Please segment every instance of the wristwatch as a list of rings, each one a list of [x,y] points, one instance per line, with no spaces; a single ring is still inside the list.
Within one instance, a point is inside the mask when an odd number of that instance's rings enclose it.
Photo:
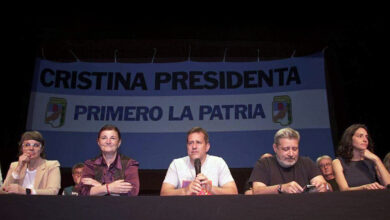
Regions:
[[[26,189],[26,195],[31,195],[31,189],[27,188]]]
[[[279,183],[278,188],[277,190],[279,194],[280,194],[284,193],[282,191],[282,184],[280,184]]]

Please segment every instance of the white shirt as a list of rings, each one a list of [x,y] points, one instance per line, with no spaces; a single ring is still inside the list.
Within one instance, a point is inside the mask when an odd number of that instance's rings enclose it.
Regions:
[[[201,173],[205,175],[208,179],[212,181],[212,185],[220,187],[229,182],[234,181],[234,180],[226,163],[222,158],[215,156],[210,155],[206,155],[205,162],[201,166]],[[165,178],[163,182],[171,184],[175,186],[175,188],[183,188],[183,181],[193,181],[195,178],[195,167],[191,164],[189,156],[180,158],[176,159],[172,161],[169,167]]]
[[[36,174],[36,170],[31,171],[27,168],[25,176],[23,182],[22,187],[31,189],[31,194],[36,194],[36,192],[34,188],[34,183]],[[19,179],[19,175],[14,172],[12,172],[12,175],[14,179]]]
[[[36,170],[31,171],[28,169],[27,168],[26,173],[25,178],[24,178],[22,186],[25,188],[28,188],[33,189],[34,187],[34,182],[36,174]]]

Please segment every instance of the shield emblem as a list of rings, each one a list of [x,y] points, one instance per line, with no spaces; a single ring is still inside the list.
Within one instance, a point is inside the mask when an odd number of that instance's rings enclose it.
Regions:
[[[67,103],[66,99],[61,98],[51,97],[47,105],[45,116],[45,122],[46,124],[50,124],[53,128],[57,128],[63,126],[65,121],[65,119],[66,107]]]
[[[292,121],[292,108],[291,99],[289,96],[285,95],[286,96],[275,96],[272,103],[272,119],[274,123],[278,123],[283,126],[291,125]]]

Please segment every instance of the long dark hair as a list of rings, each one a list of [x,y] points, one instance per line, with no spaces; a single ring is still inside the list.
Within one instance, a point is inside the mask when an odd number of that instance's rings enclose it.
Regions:
[[[373,152],[374,144],[368,131],[367,127],[363,124],[354,124],[350,126],[344,131],[344,132],[339,143],[337,154],[340,157],[348,161],[352,160],[353,154],[353,145],[352,138],[356,131],[360,128],[361,128],[365,129],[368,135],[368,151],[369,149],[372,153]]]

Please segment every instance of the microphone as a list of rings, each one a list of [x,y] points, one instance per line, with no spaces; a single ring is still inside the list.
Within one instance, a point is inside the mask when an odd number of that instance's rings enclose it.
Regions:
[[[197,176],[200,172],[201,174],[201,162],[199,158],[196,158],[194,162],[195,169],[196,175]]]

